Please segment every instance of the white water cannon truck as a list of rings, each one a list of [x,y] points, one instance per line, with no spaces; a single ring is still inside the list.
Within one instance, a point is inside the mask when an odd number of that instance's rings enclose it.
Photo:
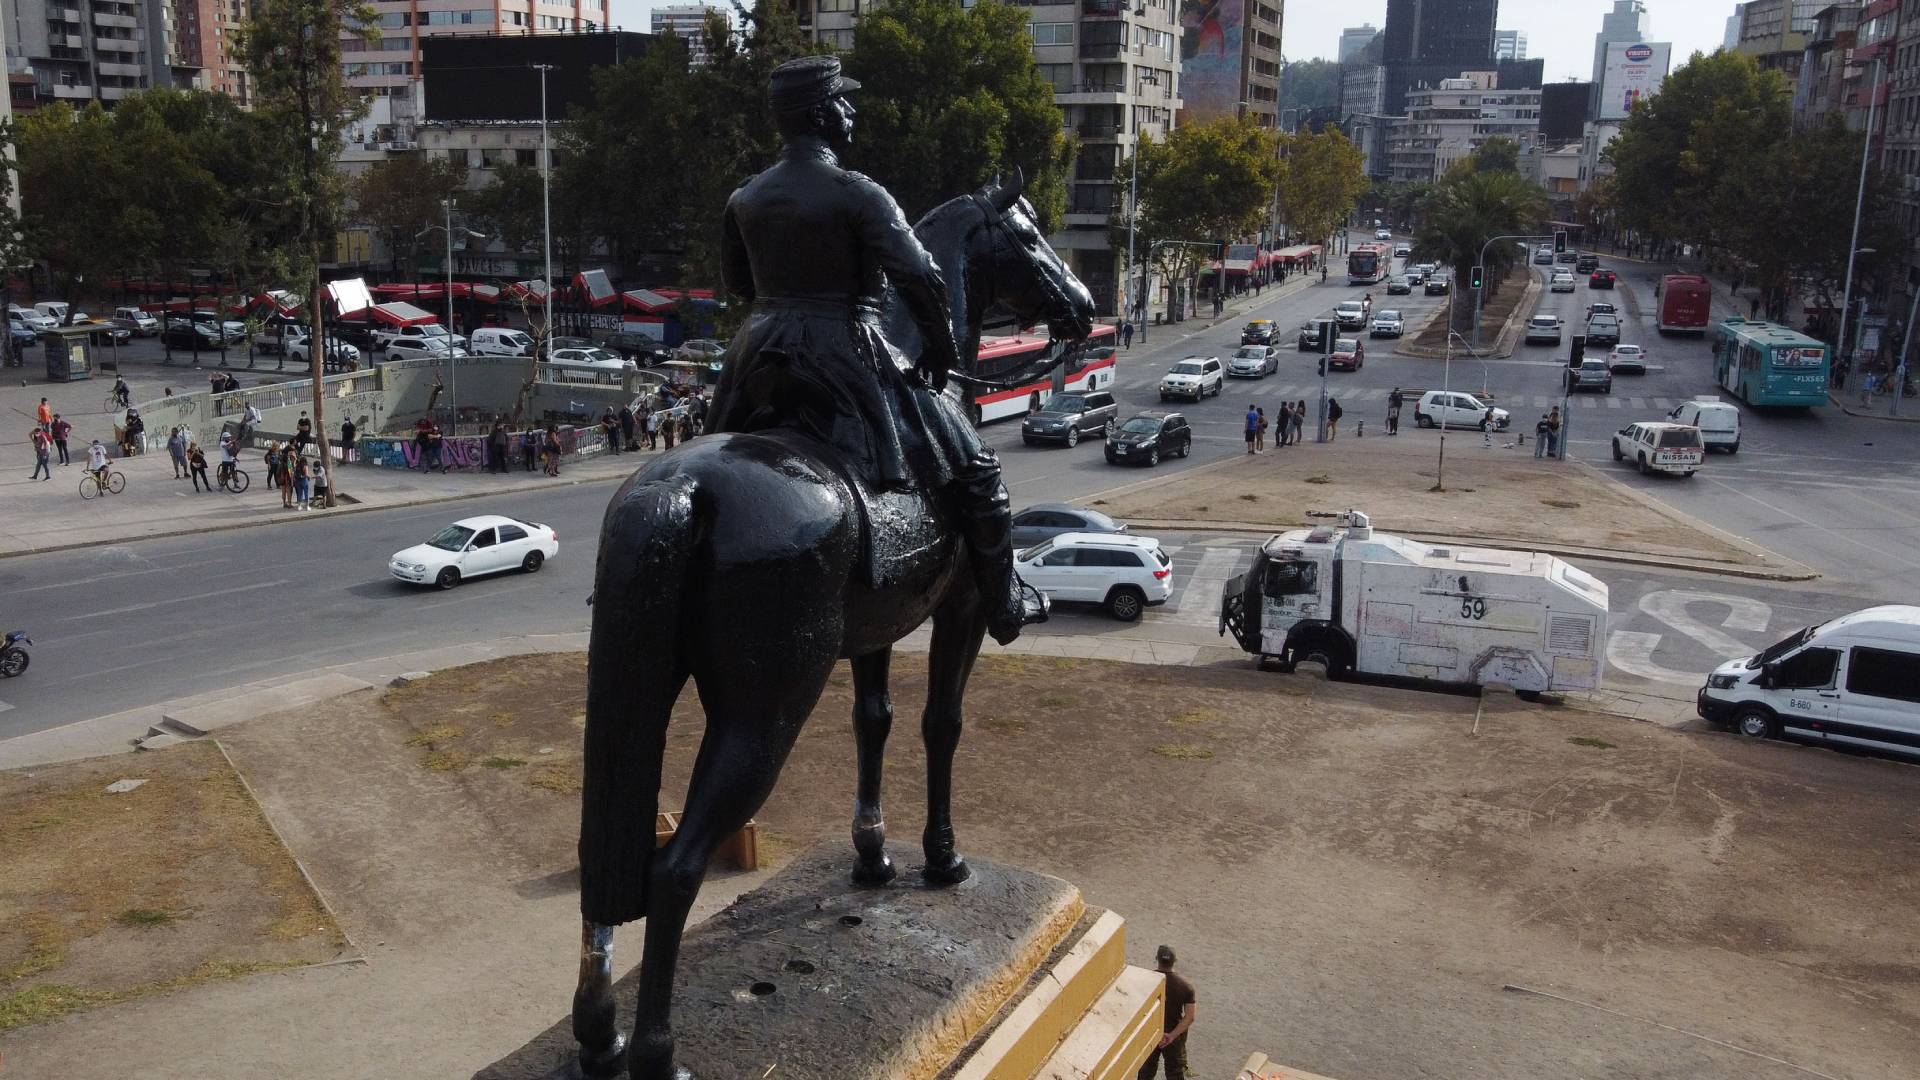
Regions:
[[[1264,667],[1289,673],[1301,660],[1322,665],[1330,679],[1355,674],[1406,678],[1458,685],[1506,685],[1528,701],[1543,693],[1599,688],[1608,613],[1608,586],[1551,554],[1430,544],[1373,531],[1365,513],[1348,511],[1340,526],[1291,531],[1268,539],[1248,571],[1226,583],[1218,630],[1232,635]]]

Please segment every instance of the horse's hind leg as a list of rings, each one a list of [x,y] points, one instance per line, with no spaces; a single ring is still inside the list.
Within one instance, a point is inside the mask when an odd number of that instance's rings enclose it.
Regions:
[[[955,885],[970,876],[970,869],[956,852],[951,813],[952,765],[962,728],[962,703],[966,687],[985,632],[985,617],[974,593],[968,589],[948,598],[935,613],[929,657],[928,697],[921,727],[927,755],[927,784],[928,814],[922,842],[926,863],[923,875],[928,884]]]
[[[853,714],[858,760],[858,785],[852,834],[857,860],[851,876],[857,884],[882,885],[893,878],[897,871],[885,851],[885,825],[881,794],[885,747],[894,717],[888,686],[891,650],[885,648],[851,659],[855,694]]]
[[[795,646],[790,638],[778,652],[759,641],[741,642],[751,666],[694,676],[707,714],[707,729],[695,765],[679,830],[651,862],[644,952],[629,1063],[631,1080],[675,1080],[670,1013],[677,960],[686,919],[701,886],[713,851],[747,823],[769,795],[802,727],[815,706],[833,666],[839,633],[820,634],[834,643],[824,647]]]

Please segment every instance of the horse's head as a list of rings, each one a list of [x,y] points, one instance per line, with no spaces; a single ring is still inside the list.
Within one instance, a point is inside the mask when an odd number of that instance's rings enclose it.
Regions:
[[[1006,311],[1020,326],[1045,324],[1054,338],[1080,341],[1091,333],[1096,308],[1088,292],[1046,241],[1035,222],[1034,210],[1024,197],[1024,176],[1017,169],[1010,184],[994,181],[969,194],[953,199],[930,212],[917,230],[949,276],[949,284],[965,296],[965,311],[958,313],[974,328],[993,307]]]

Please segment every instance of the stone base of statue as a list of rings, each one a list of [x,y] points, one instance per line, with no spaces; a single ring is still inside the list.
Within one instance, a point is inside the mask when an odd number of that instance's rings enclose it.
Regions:
[[[1124,921],[1112,912],[1087,908],[1075,887],[1062,880],[981,859],[969,859],[974,875],[958,888],[927,889],[910,870],[885,887],[852,885],[845,844],[816,845],[769,881],[685,935],[673,1019],[679,1064],[700,1080],[934,1080],[1029,1080],[1033,1078],[1131,1078],[1154,1046],[1162,1029],[1163,979],[1157,973],[1126,965]],[[476,1074],[475,1080],[525,1080],[567,1074],[576,1049],[569,1021],[564,1017],[516,1052]],[[623,1031],[630,1025],[636,971],[615,985]]]

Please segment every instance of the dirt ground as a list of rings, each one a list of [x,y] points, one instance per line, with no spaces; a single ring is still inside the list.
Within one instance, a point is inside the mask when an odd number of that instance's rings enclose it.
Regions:
[[[1093,501],[1093,505],[1122,520],[1239,523],[1277,530],[1329,523],[1331,516],[1351,508],[1367,511],[1375,528],[1398,533],[1467,537],[1493,543],[1601,549],[1738,564],[1759,563],[1757,557],[1684,520],[1631,497],[1624,488],[1581,467],[1532,457],[1530,449],[1503,449],[1513,436],[1496,436],[1494,449],[1486,449],[1479,431],[1448,433],[1444,492],[1435,492],[1439,432],[1413,428],[1410,407],[1404,410],[1401,436],[1381,437],[1376,417],[1369,417],[1369,436],[1352,439],[1353,410],[1343,420],[1345,430],[1333,446],[1277,449]]]
[[[0,773],[0,1005],[0,1032],[95,1006],[212,980],[336,959],[346,944],[215,744],[208,741],[138,758],[122,756]],[[147,781],[126,793],[108,793],[106,786],[127,777]]]
[[[1487,301],[1480,314],[1481,340],[1490,343],[1495,341],[1515,308],[1525,295],[1529,272],[1527,265],[1516,265],[1510,269],[1498,292]],[[1433,320],[1410,341],[1411,346],[1418,349],[1444,351],[1447,340],[1446,335],[1450,325],[1445,316]],[[1458,293],[1455,304],[1472,304],[1472,294],[1463,281],[1457,283]],[[1377,308],[1392,308],[1391,296],[1375,302]]]
[[[1229,1076],[1252,1050],[1331,1077],[1570,1077],[1911,1078],[1920,1068],[1920,951],[1910,917],[1920,893],[1920,771],[1899,763],[1701,731],[1675,731],[1564,709],[1259,673],[1237,663],[1210,668],[1141,667],[1046,658],[984,657],[976,675],[957,766],[955,815],[963,848],[1063,876],[1129,920],[1132,961],[1148,965],[1157,942],[1174,944],[1200,995],[1191,1053],[1198,1076]],[[354,855],[330,852],[316,874],[390,861],[401,830],[378,790],[409,776],[441,794],[406,813],[448,815],[486,843],[440,856],[470,861],[462,876],[566,875],[575,838],[584,659],[560,654],[484,664],[333,706],[354,722],[393,725],[393,778],[367,777],[367,832]],[[770,859],[800,843],[845,841],[854,781],[849,675],[841,667],[760,817]],[[924,762],[914,720],[924,693],[924,661],[904,654],[893,665],[899,721],[890,756],[888,817],[896,859],[916,862]],[[435,900],[441,919],[458,926],[460,884],[427,870],[419,897],[391,901],[376,868],[335,899],[354,911]],[[666,809],[676,808],[701,732],[691,688],[669,734]]]

